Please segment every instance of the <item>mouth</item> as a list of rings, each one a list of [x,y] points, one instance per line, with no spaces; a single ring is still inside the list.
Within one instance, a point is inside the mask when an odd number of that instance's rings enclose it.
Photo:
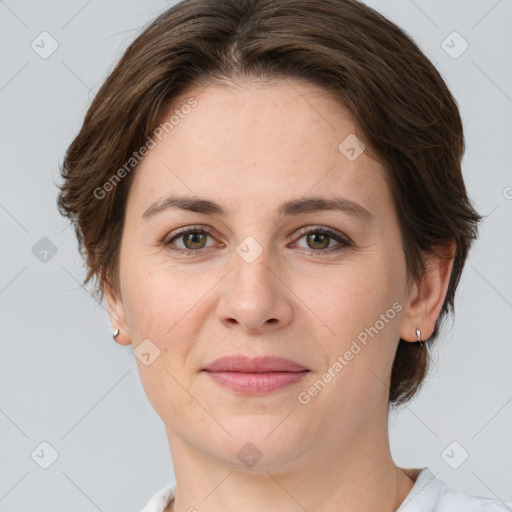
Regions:
[[[202,369],[213,381],[222,386],[243,394],[255,394],[268,393],[282,388],[301,381],[310,370],[292,360],[270,356],[253,358],[246,356],[232,356],[219,359]]]

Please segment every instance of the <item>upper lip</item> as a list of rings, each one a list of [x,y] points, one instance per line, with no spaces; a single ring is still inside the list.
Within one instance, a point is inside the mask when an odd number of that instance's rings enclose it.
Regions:
[[[220,358],[207,365],[203,370],[215,372],[236,372],[257,373],[285,371],[290,372],[295,372],[307,370],[305,367],[291,360],[274,356],[254,357],[239,355]]]

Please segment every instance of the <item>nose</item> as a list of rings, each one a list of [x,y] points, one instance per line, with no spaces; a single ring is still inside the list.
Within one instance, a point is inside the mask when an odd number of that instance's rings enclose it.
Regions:
[[[292,320],[294,310],[291,299],[293,293],[286,284],[286,276],[276,266],[272,266],[264,251],[255,261],[248,262],[235,253],[233,259],[233,268],[222,282],[217,309],[218,318],[229,328],[237,328],[254,334],[266,333],[286,327]]]

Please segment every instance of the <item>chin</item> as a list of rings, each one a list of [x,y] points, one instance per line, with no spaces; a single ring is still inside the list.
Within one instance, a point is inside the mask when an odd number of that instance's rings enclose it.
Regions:
[[[223,421],[219,418],[220,422],[233,437],[231,437],[221,429],[217,429],[218,435],[215,440],[211,436],[212,431],[210,431],[210,438],[199,436],[203,439],[208,439],[207,449],[213,457],[223,460],[235,470],[263,474],[267,472],[288,470],[293,468],[295,461],[307,451],[305,436],[300,434],[297,430],[297,425],[293,425],[291,421],[287,425],[288,419],[283,420],[286,415],[271,415],[266,416],[248,415]],[[294,426],[294,431],[290,432],[290,426]]]

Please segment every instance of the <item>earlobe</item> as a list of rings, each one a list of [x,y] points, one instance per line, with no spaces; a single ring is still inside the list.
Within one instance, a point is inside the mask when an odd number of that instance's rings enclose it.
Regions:
[[[422,341],[428,339],[432,334],[446,297],[452,271],[456,248],[455,241],[451,240],[445,245],[435,247],[436,254],[429,254],[426,258],[426,269],[423,279],[411,290],[400,330],[400,337],[406,341],[417,342],[416,330],[420,328]]]
[[[114,341],[122,345],[129,345],[131,342],[131,338],[126,324],[125,317],[124,307],[122,302],[115,291],[111,289],[109,285],[104,285],[104,294],[110,321],[112,328],[112,334]]]

